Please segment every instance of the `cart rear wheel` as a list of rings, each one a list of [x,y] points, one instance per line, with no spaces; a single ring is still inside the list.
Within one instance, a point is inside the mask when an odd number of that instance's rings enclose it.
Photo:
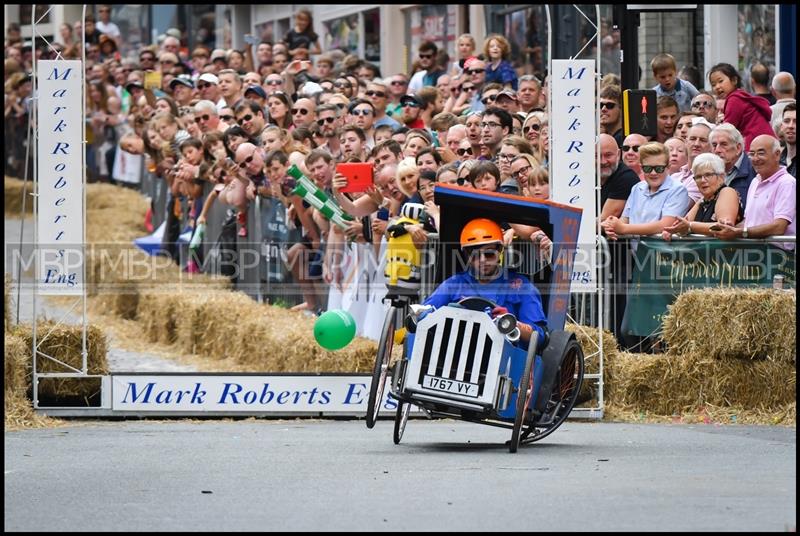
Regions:
[[[387,312],[382,331],[372,377],[368,401],[368,405],[366,419],[366,424],[369,429],[373,428],[377,420],[378,413],[383,400],[383,394],[390,360],[394,343],[396,309],[393,305]]]
[[[574,406],[580,391],[584,375],[584,358],[583,351],[580,345],[575,339],[570,339],[564,350],[564,357],[558,372],[555,386],[547,403],[545,417],[552,416],[552,420],[548,423],[540,425],[535,424],[527,430],[522,440],[527,443],[537,441],[547,436],[557,429],[567,418]]]
[[[525,367],[520,378],[516,404],[516,413],[512,431],[512,435],[508,450],[512,453],[516,452],[520,443],[520,436],[527,409],[530,405],[532,395],[531,382],[535,355],[530,351],[526,360]]]
[[[395,417],[393,440],[395,445],[399,444],[403,436],[404,432],[411,408],[411,404],[402,401],[398,401],[398,406]]]

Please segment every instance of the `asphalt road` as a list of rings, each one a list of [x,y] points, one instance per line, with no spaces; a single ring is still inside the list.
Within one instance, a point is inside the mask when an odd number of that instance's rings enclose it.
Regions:
[[[592,423],[571,420],[546,439],[510,455],[504,443],[511,435],[505,430],[465,422],[411,420],[399,447],[392,444],[392,421],[380,421],[374,430],[367,430],[363,421],[251,420],[237,421],[138,421],[77,423],[66,428],[25,430],[5,433],[5,530],[10,531],[340,531],[430,530],[435,531],[796,531],[796,428],[774,427]]]

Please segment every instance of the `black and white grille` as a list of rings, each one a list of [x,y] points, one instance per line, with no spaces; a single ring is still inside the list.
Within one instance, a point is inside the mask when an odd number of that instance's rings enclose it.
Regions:
[[[443,307],[423,319],[418,325],[405,388],[415,392],[482,405],[494,403],[497,383],[504,345],[504,339],[486,313],[451,307]]]

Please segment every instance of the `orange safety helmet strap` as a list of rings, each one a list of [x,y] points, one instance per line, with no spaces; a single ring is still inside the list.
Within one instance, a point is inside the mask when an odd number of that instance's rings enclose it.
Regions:
[[[501,227],[495,222],[489,219],[482,218],[472,220],[466,224],[462,230],[460,238],[460,244],[462,248],[475,246],[494,243],[503,243],[503,233]]]

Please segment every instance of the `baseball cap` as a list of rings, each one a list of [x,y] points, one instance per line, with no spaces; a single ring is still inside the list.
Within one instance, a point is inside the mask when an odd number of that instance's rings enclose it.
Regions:
[[[424,108],[425,106],[424,102],[415,95],[405,95],[401,97],[400,102],[401,106],[405,106],[408,103],[414,104],[420,108]]]
[[[256,93],[260,98],[266,99],[267,97],[265,90],[260,86],[256,85],[248,86],[244,92],[244,96],[247,96],[248,92]]]
[[[212,73],[208,72],[202,74],[198,77],[198,81],[202,81],[207,82],[211,84],[217,85],[219,84],[219,80],[217,76]]]
[[[139,88],[144,89],[144,87],[142,83],[137,81],[132,81],[134,82],[130,82],[125,85],[125,89],[129,92],[130,92],[132,88]]]
[[[227,62],[227,55],[225,51],[221,49],[214,49],[211,54],[210,59],[212,62],[218,59],[226,60]]]
[[[711,123],[706,119],[703,117],[693,117],[691,123],[692,127],[693,126],[700,124],[704,125],[711,129],[715,128],[715,125]]]
[[[504,89],[498,93],[496,97],[498,100],[502,97],[506,97],[514,101],[517,101],[518,99],[516,94],[517,93],[510,89]]]
[[[181,84],[192,89],[194,88],[194,84],[188,76],[184,75],[180,75],[172,79],[169,83],[169,88],[174,88],[177,84]]]
[[[301,93],[307,97],[311,97],[319,93],[323,92],[323,88],[318,84],[314,82],[308,82],[304,84]]]
[[[179,29],[175,28],[170,28],[164,33],[168,36],[171,36],[176,38],[179,39],[181,38],[181,33]]]

